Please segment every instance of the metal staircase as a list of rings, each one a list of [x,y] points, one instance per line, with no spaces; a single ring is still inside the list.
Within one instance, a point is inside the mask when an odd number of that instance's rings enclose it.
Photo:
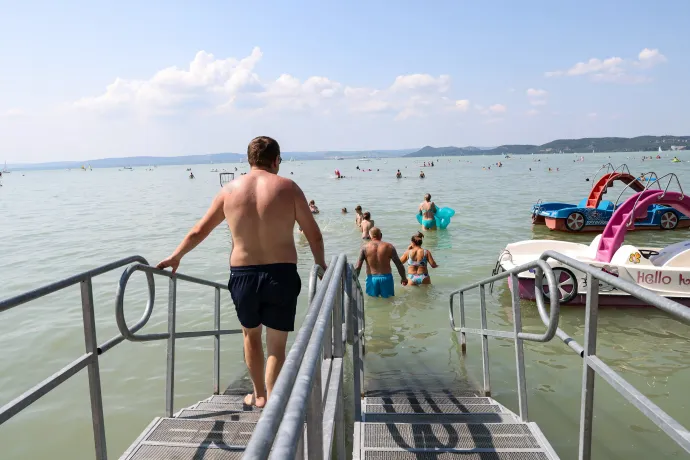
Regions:
[[[420,392],[407,391],[395,393],[379,393],[375,396],[366,396],[362,403],[362,422],[355,423],[353,460],[457,460],[551,460],[559,459],[535,423],[521,422],[516,414],[489,397],[483,397],[471,392]]]

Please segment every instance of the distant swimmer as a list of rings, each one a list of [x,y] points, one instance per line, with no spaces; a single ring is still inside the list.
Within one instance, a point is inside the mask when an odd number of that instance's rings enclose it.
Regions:
[[[357,205],[355,208],[356,215],[355,222],[357,226],[357,227],[361,228],[361,222],[363,217],[361,205]]]
[[[427,193],[424,197],[424,201],[420,204],[419,208],[419,212],[422,216],[422,225],[424,229],[435,229],[436,227],[435,215],[437,211],[437,208],[434,202],[431,201],[431,195]]]
[[[396,178],[398,179],[402,178],[402,174],[400,170],[398,169],[396,174]]]
[[[195,177],[191,171],[189,177],[190,179],[194,179]]]
[[[280,162],[280,147],[274,139],[262,136],[252,140],[248,146],[247,159],[251,168],[249,174],[226,184],[216,196],[204,217],[192,228],[172,254],[156,266],[160,269],[171,268],[175,272],[184,256],[205,240],[214,229],[225,220],[232,236],[229,289],[243,333],[244,356],[253,385],[253,392],[246,395],[244,401],[245,405],[263,407],[271,396],[274,385],[285,360],[285,352],[288,333],[294,330],[296,312],[301,283],[297,268],[298,259],[294,235],[295,221],[302,228],[308,241],[316,264],[326,270],[323,237],[310,211],[304,193],[296,183],[278,175]],[[262,333],[265,327],[267,359],[263,358]]]
[[[347,212],[347,208],[343,207],[341,210],[342,215],[343,214],[347,214],[348,210]]]
[[[370,239],[370,233],[369,235],[370,230],[374,227],[374,222],[371,218],[370,212],[364,212],[362,216],[361,224],[362,234],[362,239]]]
[[[422,179],[426,178],[425,177],[425,175],[424,171],[420,171],[420,173],[419,177]]]
[[[423,234],[419,232],[411,238],[411,245],[401,258],[402,263],[408,262],[408,272],[407,277],[409,281],[408,285],[427,285],[432,283],[428,271],[428,264],[433,268],[438,267],[430,251],[422,248]]]
[[[312,214],[319,214],[320,212],[318,208],[315,204],[315,202],[316,201],[312,200],[309,203],[309,208]]]
[[[394,246],[387,242],[382,242],[382,232],[376,227],[372,227],[370,231],[370,237],[371,241],[362,247],[355,269],[358,278],[361,271],[362,266],[366,261],[366,292],[368,296],[388,298],[394,296],[395,287],[390,264],[393,262],[396,266],[403,286],[408,284],[404,266],[400,259]]]

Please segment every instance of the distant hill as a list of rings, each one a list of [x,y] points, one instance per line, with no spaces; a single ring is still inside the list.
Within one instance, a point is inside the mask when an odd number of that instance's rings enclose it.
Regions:
[[[7,168],[16,170],[29,169],[77,169],[84,165],[89,165],[93,168],[126,167],[126,166],[137,167],[156,165],[188,165],[203,164],[236,163],[246,159],[246,154],[230,153],[216,153],[214,154],[177,156],[173,157],[139,156],[131,157],[97,159],[93,160],[52,162],[31,164],[10,164]],[[336,157],[345,158],[378,157],[400,157],[419,149],[387,150],[345,151],[299,152],[282,152],[282,157],[286,160],[293,158],[298,161],[318,160],[331,159]]]
[[[511,154],[516,155],[536,153],[578,153],[603,152],[633,152],[656,151],[661,147],[664,151],[675,149],[690,149],[690,136],[640,136],[632,138],[613,137],[597,138],[567,139],[556,140],[542,145],[503,145],[490,149],[479,149],[475,147],[433,147],[427,146],[415,152],[409,153],[405,157],[460,156],[481,154],[490,155],[500,155]]]

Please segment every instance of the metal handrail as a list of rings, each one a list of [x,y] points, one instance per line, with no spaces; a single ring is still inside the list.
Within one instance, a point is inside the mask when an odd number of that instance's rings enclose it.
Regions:
[[[690,309],[680,304],[633,283],[614,276],[602,270],[554,251],[545,251],[536,262],[545,262],[550,258],[587,275],[585,322],[585,345],[581,346],[558,327],[556,335],[583,359],[582,397],[580,415],[580,429],[578,446],[579,458],[585,460],[591,459],[594,389],[594,377],[596,373],[686,451],[690,453],[690,432],[601,360],[596,354],[599,285],[600,281],[608,284],[667,313],[686,324],[690,324]],[[518,381],[518,397],[521,420],[527,421],[528,406],[527,401],[524,356],[522,347],[519,287],[518,273],[524,272],[533,262],[486,279],[451,294],[451,328],[461,331],[462,354],[466,354],[465,333],[469,332],[482,335],[482,347],[484,371],[484,391],[490,395],[487,336],[490,335],[514,339],[516,348],[516,365]],[[486,309],[484,295],[484,285],[497,280],[501,276],[511,278],[511,295],[513,308],[514,332],[492,331],[486,329]],[[480,302],[482,329],[478,330],[464,327],[464,306],[462,292],[478,286],[481,293]],[[455,328],[452,310],[452,296],[460,291],[461,328]],[[539,301],[542,292],[535,292],[541,320],[546,324],[551,318],[547,318]],[[546,272],[539,263],[535,280],[535,291],[541,291],[539,270]],[[549,282],[550,293],[554,291]]]
[[[658,183],[662,179],[669,177],[668,183],[658,198],[660,199],[664,197],[666,194],[673,178],[675,178],[681,193],[681,200],[685,196],[676,173],[668,173],[659,178],[656,182]],[[634,221],[635,212],[634,212],[642,196],[643,195],[639,194],[636,199],[631,212],[631,216],[629,222],[625,225],[628,227],[632,226]],[[644,191],[648,190],[648,185],[647,188],[646,186]]]
[[[345,459],[343,368],[344,345],[351,330],[354,345],[353,362],[361,367],[361,320],[360,316],[363,309],[363,296],[360,284],[353,279],[354,268],[347,263],[346,255],[341,254],[338,258],[334,257],[325,273],[315,267],[311,273],[308,312],[287,357],[264,411],[244,451],[243,459],[304,459],[304,439],[305,419],[309,459],[330,459],[334,435],[337,459]],[[362,386],[355,369],[355,393]],[[328,388],[322,388],[322,372],[328,379]],[[323,275],[322,281],[317,286],[316,277]],[[358,405],[356,400],[355,405],[356,418]]]
[[[606,170],[604,174],[606,174],[610,171],[614,171],[617,169],[609,162],[604,165],[597,170],[592,176],[591,181],[594,182],[594,180],[602,169],[606,168]]]
[[[661,187],[658,182],[658,177],[655,172],[649,171],[651,172],[643,173],[638,177],[634,178],[639,182],[639,178],[644,178],[648,175],[650,176],[650,180],[653,176],[655,179],[654,181],[646,180],[647,184],[643,184],[644,186],[643,191],[648,189],[653,184],[657,185],[661,191]],[[624,188],[621,191],[616,200],[614,205],[614,209],[616,209],[621,198],[624,192],[631,186],[633,182],[629,182],[631,183],[626,184]]]
[[[134,255],[81,273],[16,296],[0,301],[0,313],[80,283],[86,353],[58,371],[0,408],[0,426],[45,395],[84,369],[88,369],[89,385],[96,460],[105,460],[107,455],[102,396],[99,366],[99,356],[126,340],[137,341],[168,339],[166,398],[166,411],[169,417],[173,412],[174,386],[174,360],[175,338],[215,336],[214,349],[214,393],[219,394],[219,370],[220,352],[219,341],[220,335],[240,333],[242,330],[220,330],[220,290],[226,287],[220,284],[178,273],[174,274],[151,267],[143,256]],[[177,279],[215,288],[214,331],[179,332],[175,331],[176,297],[176,283]],[[96,333],[92,278],[134,263],[125,270],[119,282],[116,298],[116,319],[121,333],[98,346]],[[148,298],[143,317],[131,328],[125,323],[123,298],[127,282],[134,271],[143,271],[147,276]],[[168,333],[158,334],[136,335],[147,323],[153,311],[155,295],[154,275],[169,277],[169,289]]]

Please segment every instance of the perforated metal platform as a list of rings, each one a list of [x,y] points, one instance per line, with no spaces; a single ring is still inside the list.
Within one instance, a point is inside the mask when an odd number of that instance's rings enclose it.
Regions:
[[[241,395],[221,395],[213,396],[179,412],[173,418],[156,418],[122,456],[120,460],[199,460],[229,460],[240,459],[261,414],[261,410],[243,404]]]
[[[556,460],[557,456],[535,424],[521,422],[518,416],[491,398],[475,396],[465,393],[459,397],[447,392],[434,394],[426,392],[415,393],[407,391],[365,397],[362,402],[362,421],[355,424],[352,460]]]

